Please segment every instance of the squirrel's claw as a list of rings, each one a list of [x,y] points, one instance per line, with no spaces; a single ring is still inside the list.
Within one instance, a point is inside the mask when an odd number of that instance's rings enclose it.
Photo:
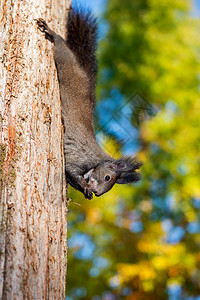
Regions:
[[[40,18],[34,20],[36,21],[36,22],[39,30],[44,33],[45,33],[45,37],[51,42],[53,42],[53,34],[51,30],[47,24],[44,19]]]
[[[34,20],[36,21],[36,22],[40,31],[42,32],[46,32],[44,31],[47,30],[48,26],[45,21],[44,19],[40,18]]]
[[[89,199],[90,201],[93,197],[92,189],[89,187],[85,187],[84,190],[84,194],[85,198]]]

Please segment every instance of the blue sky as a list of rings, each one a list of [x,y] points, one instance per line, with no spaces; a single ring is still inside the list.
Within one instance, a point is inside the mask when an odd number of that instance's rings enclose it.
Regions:
[[[193,0],[194,6],[192,13],[195,17],[200,17],[200,0]]]
[[[88,0],[76,0],[77,3],[81,3],[84,7],[88,7],[92,9],[92,12],[93,10],[96,16],[100,15],[104,9],[105,5],[107,1],[108,0],[94,0],[96,1]],[[192,14],[196,17],[200,17],[200,0],[193,0],[194,6],[194,10],[193,8]]]
[[[103,11],[105,7],[105,5],[107,1],[108,0],[77,0],[74,2],[79,3],[84,7],[87,7],[91,9],[95,14],[97,16],[101,15],[101,14]]]

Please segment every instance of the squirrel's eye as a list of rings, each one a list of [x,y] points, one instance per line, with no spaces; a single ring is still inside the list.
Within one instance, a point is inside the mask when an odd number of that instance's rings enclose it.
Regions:
[[[110,176],[108,175],[105,176],[105,181],[109,181],[110,180]]]

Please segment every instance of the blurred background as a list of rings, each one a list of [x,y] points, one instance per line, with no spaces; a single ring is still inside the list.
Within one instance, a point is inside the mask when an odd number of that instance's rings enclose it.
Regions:
[[[200,88],[200,1],[178,0],[104,0],[88,1],[80,0],[76,2],[92,9],[98,18],[99,26],[99,36],[98,59],[99,67],[97,88],[96,123],[97,140],[108,153],[116,157],[126,154],[137,155],[144,163],[142,170],[142,180],[136,184],[123,186],[117,185],[108,193],[101,197],[88,201],[82,195],[71,188],[69,195],[72,199],[68,207],[68,247],[67,300],[81,299],[104,300],[124,299],[131,300],[166,300],[200,300]]]

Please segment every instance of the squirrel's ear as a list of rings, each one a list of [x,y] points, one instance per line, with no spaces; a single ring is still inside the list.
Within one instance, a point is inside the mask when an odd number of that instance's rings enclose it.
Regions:
[[[138,181],[141,179],[141,174],[138,172],[135,171],[131,172],[122,172],[119,176],[116,182],[118,184],[125,184]]]
[[[140,173],[135,170],[137,170],[141,167],[142,163],[134,158],[130,157],[123,157],[123,158],[116,160],[115,165],[116,163],[117,169],[116,167],[116,172],[118,176],[116,183],[120,184],[124,184],[138,181],[142,178],[141,177]]]
[[[139,169],[141,167],[142,163],[138,161],[134,158],[130,157],[124,157],[120,159],[118,159],[108,164],[109,167],[115,170],[115,172],[120,173],[124,172],[127,173],[127,172],[131,174],[137,169]]]

